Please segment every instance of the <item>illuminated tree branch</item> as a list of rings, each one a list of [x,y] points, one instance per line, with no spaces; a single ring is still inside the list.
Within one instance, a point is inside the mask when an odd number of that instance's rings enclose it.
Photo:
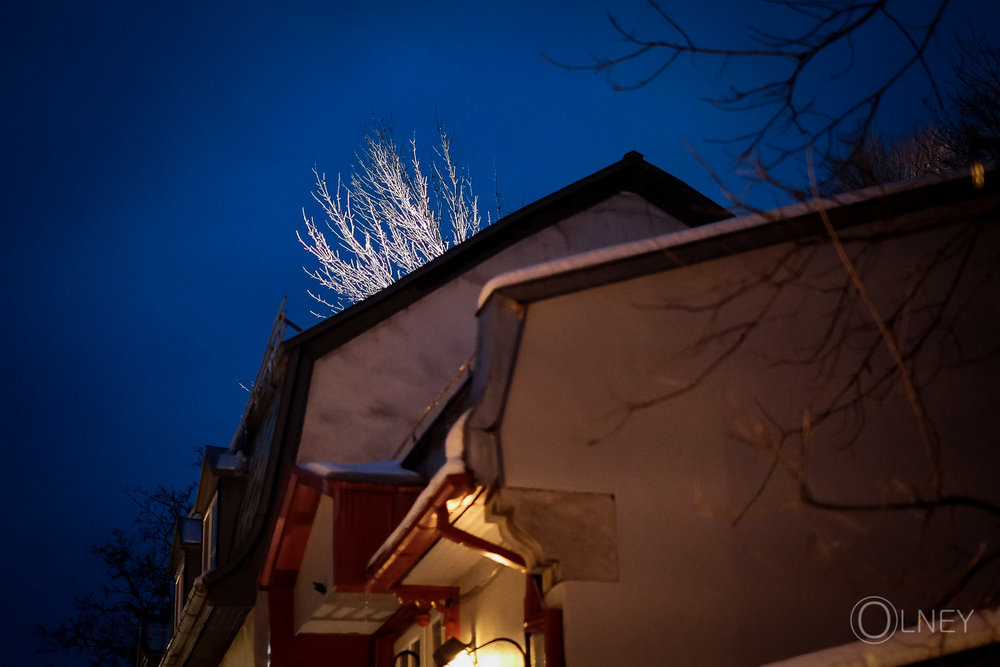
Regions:
[[[374,294],[478,231],[482,221],[468,175],[453,162],[450,140],[442,124],[438,126],[440,145],[429,176],[424,174],[413,138],[405,161],[387,125],[377,125],[365,139],[365,145],[346,186],[338,175],[336,187],[331,190],[325,175],[314,169],[315,189],[313,196],[327,218],[325,231],[302,209],[307,239],[297,231],[298,242],[318,261],[319,267],[305,272],[335,295],[331,300],[309,291],[311,296],[334,312]]]

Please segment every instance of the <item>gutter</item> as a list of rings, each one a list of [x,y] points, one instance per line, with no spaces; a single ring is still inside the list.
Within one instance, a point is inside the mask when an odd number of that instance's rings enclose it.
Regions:
[[[189,642],[189,637],[197,638],[207,623],[213,606],[206,604],[207,596],[207,588],[203,581],[203,576],[199,576],[195,581],[184,607],[180,621],[173,633],[159,664],[162,667],[177,664],[187,659],[193,647],[193,642]]]
[[[442,508],[446,514],[448,501],[464,498],[476,486],[460,462],[448,461],[417,499],[407,515],[368,562],[365,578],[367,591],[392,593],[392,587],[396,586],[441,536],[437,522],[437,512]]]
[[[533,301],[709,260],[814,234],[826,235],[818,214],[821,210],[828,214],[835,228],[842,229],[882,219],[889,219],[936,208],[962,206],[971,213],[983,207],[989,207],[1000,191],[997,165],[988,170],[986,185],[978,187],[966,172],[938,175],[798,203],[737,218],[730,218],[651,238],[598,249],[514,270],[494,277],[482,289],[479,299],[480,313],[493,295],[500,294],[526,305]]]

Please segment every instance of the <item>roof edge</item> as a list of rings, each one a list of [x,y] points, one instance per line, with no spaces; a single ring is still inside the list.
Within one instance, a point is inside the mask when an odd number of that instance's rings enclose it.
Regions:
[[[916,212],[983,200],[1000,195],[1000,170],[994,169],[987,173],[988,183],[980,188],[967,173],[955,173],[945,176],[931,176],[913,181],[883,186],[790,205],[746,216],[724,220],[644,240],[617,245],[527,267],[496,276],[484,286],[479,299],[480,312],[494,294],[501,294],[522,304],[537,300],[734,254],[806,236],[824,231],[822,216],[827,215],[835,229],[843,229],[883,219],[890,219]]]
[[[519,241],[559,221],[581,212],[622,192],[634,192],[687,225],[699,226],[732,216],[727,210],[685,183],[645,160],[639,152],[631,151],[620,160],[510,214],[398,280],[378,293],[341,311],[324,321],[285,341],[285,347],[303,347],[312,358],[317,358],[422,298],[459,275]]]

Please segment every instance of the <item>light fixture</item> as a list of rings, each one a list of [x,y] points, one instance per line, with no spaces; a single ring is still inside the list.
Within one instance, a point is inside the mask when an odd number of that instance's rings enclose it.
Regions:
[[[444,642],[433,654],[433,659],[436,667],[444,667],[449,666],[456,667],[461,664],[459,660],[464,656],[468,664],[473,664],[471,660],[472,655],[491,644],[503,642],[513,645],[521,655],[522,661],[525,667],[529,667],[528,659],[525,651],[517,641],[506,637],[497,637],[477,646],[466,644],[455,638],[451,638]]]
[[[420,665],[420,657],[418,653],[412,650],[407,649],[399,652],[394,656],[393,661],[393,667],[395,667],[401,657],[412,657],[416,662],[416,666],[419,667]],[[410,665],[409,661],[407,661],[403,664]]]

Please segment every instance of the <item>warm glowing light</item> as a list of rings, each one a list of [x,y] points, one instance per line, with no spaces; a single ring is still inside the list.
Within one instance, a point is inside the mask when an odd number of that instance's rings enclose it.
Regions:
[[[465,651],[460,653],[448,663],[448,667],[476,667],[476,665],[473,661],[469,653]]]
[[[464,651],[458,654],[452,661],[448,663],[447,667],[520,667],[524,664],[521,655],[508,655],[498,652],[493,651],[491,646],[485,649],[471,651]]]
[[[974,187],[981,190],[985,184],[985,171],[983,163],[976,160],[971,167],[971,174]]]
[[[466,644],[455,638],[450,638],[435,651],[434,656],[435,664],[444,667],[526,667],[528,663],[524,652],[519,643],[514,640],[503,637],[499,637],[473,647],[472,642]],[[506,650],[500,648],[507,644]]]
[[[475,499],[474,495],[467,494],[460,497],[448,499],[446,502],[446,508],[450,513],[460,509],[463,509],[472,504]]]
[[[485,654],[480,653],[477,667],[509,667],[512,665],[516,666],[520,664],[520,661],[515,663],[505,659],[499,655],[494,653]]]

